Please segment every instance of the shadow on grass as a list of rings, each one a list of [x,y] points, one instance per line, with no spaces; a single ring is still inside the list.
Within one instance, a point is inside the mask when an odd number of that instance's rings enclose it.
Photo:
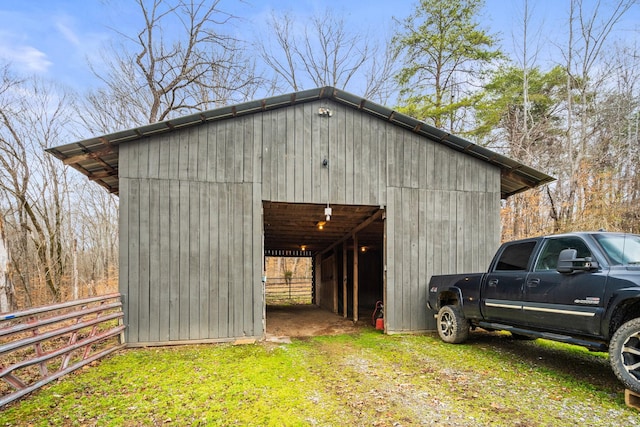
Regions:
[[[599,352],[592,352],[582,347],[552,342],[544,340],[525,340],[514,338],[509,333],[489,332],[479,329],[472,332],[467,343],[471,345],[487,348],[513,357],[534,368],[553,371],[567,377],[573,377],[578,381],[590,384],[595,388],[610,393],[622,393],[625,389],[615,376],[610,366],[607,354]]]

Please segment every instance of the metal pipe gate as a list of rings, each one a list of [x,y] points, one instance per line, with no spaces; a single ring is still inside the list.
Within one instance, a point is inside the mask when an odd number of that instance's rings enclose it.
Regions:
[[[124,347],[124,330],[121,294],[115,293],[106,295],[47,306],[12,313],[0,314],[0,379],[0,407],[18,399],[50,382],[117,350]]]

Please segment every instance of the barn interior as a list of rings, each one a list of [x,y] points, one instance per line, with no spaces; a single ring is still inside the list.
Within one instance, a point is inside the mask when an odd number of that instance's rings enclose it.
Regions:
[[[313,317],[321,318],[326,320],[347,319],[353,323],[370,323],[374,312],[384,299],[384,209],[378,206],[331,205],[269,202],[263,202],[264,238],[265,257],[311,257],[312,268],[311,305],[324,311],[324,316],[314,316],[312,309],[300,307],[295,304],[273,307],[267,306],[267,333],[269,333],[270,316],[278,316],[289,319],[289,323],[302,325]],[[322,331],[327,328],[315,328]]]

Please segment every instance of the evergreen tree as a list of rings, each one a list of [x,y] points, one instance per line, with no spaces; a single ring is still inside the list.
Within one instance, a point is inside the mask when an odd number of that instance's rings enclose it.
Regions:
[[[497,40],[481,28],[476,19],[483,4],[482,0],[421,0],[414,13],[403,21],[398,35],[393,41],[395,47],[403,59],[403,65],[397,77],[401,90],[401,111],[437,127],[458,134],[464,134],[469,128],[471,107],[479,100],[477,90],[481,80],[480,70],[488,68],[494,61],[502,57],[501,52],[495,47]]]

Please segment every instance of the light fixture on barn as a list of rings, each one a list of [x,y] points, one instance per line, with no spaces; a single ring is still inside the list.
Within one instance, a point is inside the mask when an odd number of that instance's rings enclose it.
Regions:
[[[322,116],[331,117],[333,114],[332,110],[327,107],[320,107],[318,110],[318,115]]]
[[[330,206],[329,201],[327,201],[327,205],[324,211],[324,214],[327,222],[331,220],[330,219],[332,214],[332,209]],[[329,169],[329,162],[327,158],[325,158],[324,160],[323,158],[322,166],[328,169]],[[330,176],[328,174],[328,177],[329,185],[330,186]],[[329,192],[330,191],[330,187],[329,186]]]
[[[322,161],[322,167],[327,168],[327,206],[324,210],[324,215],[326,222],[330,222],[332,213],[331,206],[329,206],[329,200],[331,200],[331,172],[329,169],[329,161],[331,145],[330,132],[327,132],[327,155]],[[319,107],[318,110],[318,115],[323,116],[327,118],[333,116],[333,111],[327,107]]]

